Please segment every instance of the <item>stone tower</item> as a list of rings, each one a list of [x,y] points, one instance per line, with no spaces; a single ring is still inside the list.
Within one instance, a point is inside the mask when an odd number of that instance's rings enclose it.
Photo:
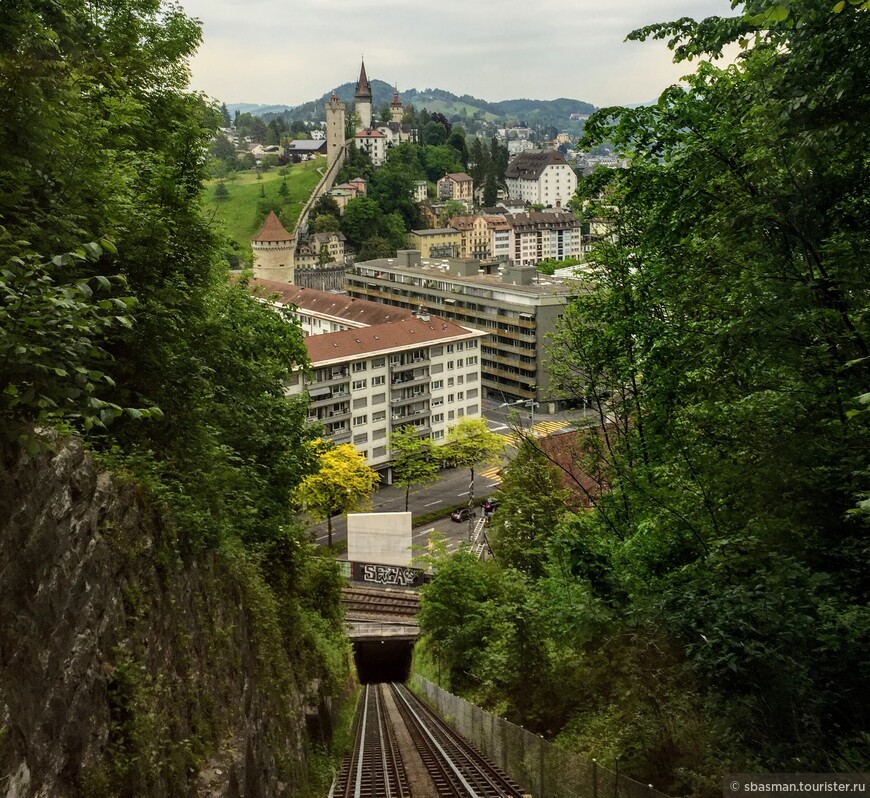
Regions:
[[[285,283],[293,283],[295,268],[295,243],[294,236],[286,230],[274,212],[270,212],[260,229],[252,239],[252,247],[254,255],[254,277]]]
[[[345,104],[334,92],[329,102],[325,105],[326,117],[326,132],[328,167],[332,166],[339,157],[345,142]]]
[[[390,104],[391,121],[395,123],[401,124],[404,116],[404,108],[399,98],[399,95],[397,89],[394,93],[392,101]]]
[[[363,60],[361,67],[360,75],[356,88],[354,97],[355,101],[355,109],[360,119],[360,129],[367,129],[371,128],[372,120],[372,98],[371,85],[367,78]]]

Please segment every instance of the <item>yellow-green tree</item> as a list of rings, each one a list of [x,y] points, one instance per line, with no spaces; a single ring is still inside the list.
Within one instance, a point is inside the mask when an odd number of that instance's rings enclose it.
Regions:
[[[469,496],[469,507],[473,507],[474,497],[474,473],[477,466],[498,464],[505,445],[504,437],[490,431],[484,419],[477,418],[465,418],[448,429],[446,446],[450,459],[456,467],[470,469]]]
[[[317,451],[319,467],[317,471],[305,478],[296,491],[296,499],[303,504],[308,515],[317,522],[327,520],[328,545],[332,545],[332,519],[334,515],[365,509],[370,505],[370,497],[380,481],[380,476],[366,464],[365,460],[351,444],[334,445],[322,439],[317,439],[310,444]]]

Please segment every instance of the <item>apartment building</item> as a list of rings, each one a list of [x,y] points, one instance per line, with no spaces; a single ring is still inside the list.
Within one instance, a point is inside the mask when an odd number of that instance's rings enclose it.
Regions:
[[[487,334],[420,311],[392,307],[347,296],[263,280],[253,280],[253,287],[264,301],[294,308],[303,330],[310,363],[310,370],[293,373],[287,390],[291,396],[306,392],[310,399],[308,420],[322,422],[328,437],[337,443],[352,443],[373,468],[385,471],[389,480],[390,434],[408,424],[437,443],[445,442],[447,428],[462,418],[481,416],[481,341]]]
[[[523,213],[506,214],[504,218],[511,230],[510,241],[510,260],[517,266],[535,265],[543,260],[563,260],[569,257],[580,257],[582,252],[581,222],[571,213],[558,211],[544,211]]]
[[[549,356],[547,335],[554,331],[567,303],[582,288],[574,281],[566,281],[541,275],[532,267],[490,264],[472,259],[427,259],[415,250],[401,250],[395,259],[380,259],[358,263],[347,273],[346,286],[351,296],[406,309],[424,308],[430,312],[468,328],[488,332],[489,336],[481,343],[482,383],[486,397],[502,401],[535,400],[541,403],[540,412],[553,412],[561,407],[561,398],[552,386],[547,367]]]
[[[437,228],[413,230],[408,234],[408,242],[411,247],[421,252],[426,258],[457,257],[461,246],[461,234],[455,229],[451,227]]]
[[[557,150],[522,152],[509,163],[505,174],[507,188],[510,195],[546,207],[564,207],[574,194],[577,186],[577,178],[572,168]]]
[[[580,257],[583,252],[580,221],[570,213],[550,210],[541,212],[459,215],[451,218],[450,226],[460,232],[459,257],[486,260],[511,261],[516,265],[535,265],[543,259],[563,260],[569,257]]]
[[[467,173],[446,173],[437,183],[437,195],[439,199],[461,201],[469,205],[473,204],[474,187],[473,180]]]

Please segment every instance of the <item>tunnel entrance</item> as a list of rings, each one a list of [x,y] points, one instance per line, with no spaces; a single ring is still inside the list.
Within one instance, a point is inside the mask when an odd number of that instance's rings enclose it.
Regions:
[[[409,678],[414,642],[409,640],[386,640],[358,641],[353,644],[354,656],[359,682],[365,684],[387,682],[404,682]]]

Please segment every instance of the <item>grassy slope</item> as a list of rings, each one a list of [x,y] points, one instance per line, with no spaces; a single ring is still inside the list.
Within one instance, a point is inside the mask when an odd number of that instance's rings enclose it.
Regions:
[[[251,239],[258,229],[257,216],[257,205],[260,198],[261,185],[268,199],[282,199],[277,191],[285,177],[280,173],[286,171],[286,180],[289,192],[285,200],[283,218],[287,229],[291,231],[306,202],[322,177],[318,168],[326,168],[326,159],[321,158],[280,168],[274,168],[262,174],[262,179],[257,181],[255,171],[239,172],[235,179],[225,181],[229,194],[228,199],[219,202],[214,199],[216,180],[206,181],[203,208],[206,218],[214,218],[215,222],[223,225],[228,235],[244,248],[249,250]]]

